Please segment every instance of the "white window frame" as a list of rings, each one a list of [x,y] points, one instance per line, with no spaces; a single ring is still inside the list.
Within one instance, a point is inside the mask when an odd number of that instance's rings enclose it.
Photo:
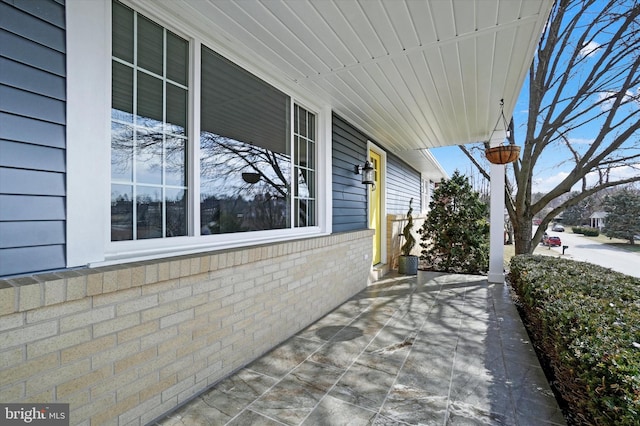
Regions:
[[[67,40],[67,267],[96,266],[276,242],[329,234],[331,230],[331,108],[298,93],[296,88],[288,86],[285,80],[259,72],[256,64],[241,63],[237,54],[227,51],[216,40],[191,31],[187,23],[176,21],[176,17],[164,16],[154,10],[143,9],[127,0],[122,3],[190,41],[189,154],[188,186],[189,190],[188,225],[190,236],[131,241],[111,242],[110,230],[111,140],[111,1],[91,2],[84,0],[66,0]],[[317,133],[316,175],[317,183],[317,226],[297,228],[293,226],[293,211],[291,227],[286,229],[199,236],[199,200],[196,196],[200,186],[199,175],[193,167],[199,159],[200,103],[200,49],[203,44],[231,60],[288,95],[292,105],[297,104],[316,115]]]

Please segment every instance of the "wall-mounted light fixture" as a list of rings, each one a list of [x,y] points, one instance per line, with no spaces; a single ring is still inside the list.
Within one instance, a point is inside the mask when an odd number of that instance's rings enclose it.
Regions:
[[[362,174],[362,184],[371,185],[375,184],[374,177],[375,179],[375,170],[370,162],[366,160],[363,166],[359,165],[354,165],[354,170],[355,174]]]

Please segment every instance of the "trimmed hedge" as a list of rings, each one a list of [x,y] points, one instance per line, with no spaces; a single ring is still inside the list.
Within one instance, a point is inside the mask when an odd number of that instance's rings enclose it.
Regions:
[[[608,425],[640,425],[640,280],[599,266],[547,256],[518,255],[511,259],[510,280],[523,305],[524,319],[544,361],[549,365],[555,377],[554,385],[567,404],[570,419],[579,424]]]
[[[575,225],[572,229],[573,233],[578,234],[582,234],[586,236],[590,236],[595,237],[599,236],[600,232],[598,228],[576,226]]]

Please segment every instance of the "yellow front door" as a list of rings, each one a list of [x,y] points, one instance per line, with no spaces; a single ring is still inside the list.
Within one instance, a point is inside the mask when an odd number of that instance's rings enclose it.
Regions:
[[[373,260],[372,264],[375,265],[381,262],[382,240],[382,208],[381,204],[382,200],[381,194],[382,190],[381,185],[381,155],[373,151],[369,151],[370,162],[371,162],[375,171],[374,185],[369,186],[369,228],[375,231],[373,238]]]

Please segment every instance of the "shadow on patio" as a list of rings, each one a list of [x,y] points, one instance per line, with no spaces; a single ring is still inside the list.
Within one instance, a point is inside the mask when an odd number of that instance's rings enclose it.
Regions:
[[[484,277],[420,272],[417,277],[390,275],[370,286],[324,317],[251,364],[156,423],[162,425],[383,425],[395,424],[448,425],[537,425],[565,423],[505,285],[488,284]]]

